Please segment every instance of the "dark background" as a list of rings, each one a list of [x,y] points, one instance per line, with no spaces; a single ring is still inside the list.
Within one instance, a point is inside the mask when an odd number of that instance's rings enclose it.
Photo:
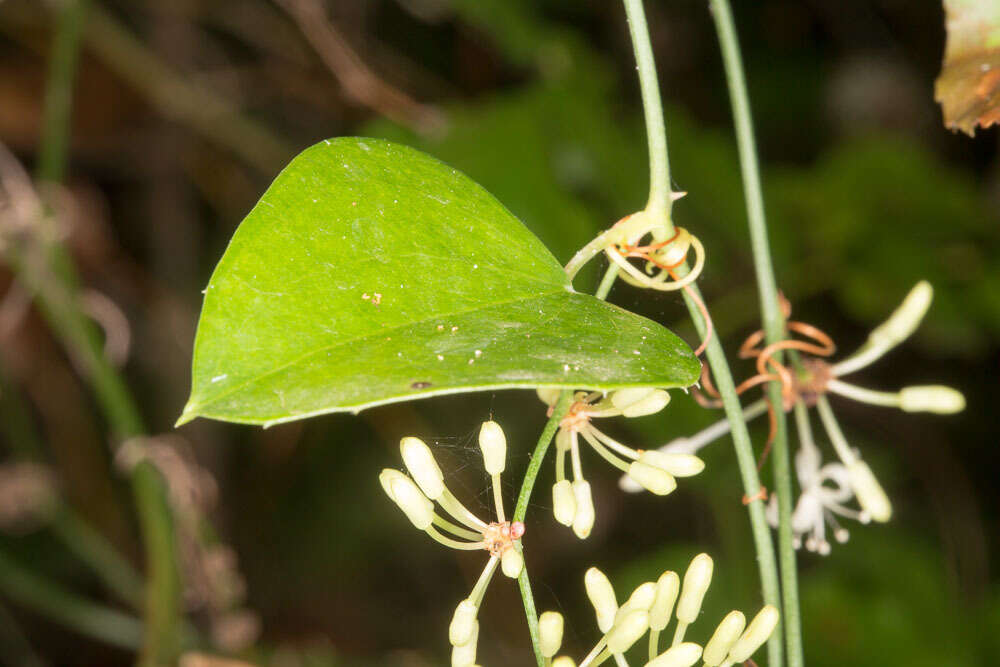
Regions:
[[[311,28],[332,26],[355,56],[346,58],[329,31],[340,70],[331,73],[284,7],[265,0],[102,1],[85,39],[78,81],[66,188],[69,242],[86,286],[111,299],[127,318],[132,341],[124,371],[153,433],[169,433],[189,390],[190,354],[202,289],[236,226],[283,164],[311,143],[336,135],[378,135],[412,144],[469,173],[526,222],[563,262],[598,230],[645,204],[647,155],[631,47],[620,3],[594,0],[333,0]],[[970,407],[958,417],[914,415],[833,400],[848,436],[874,467],[897,508],[889,525],[851,526],[853,538],[826,557],[800,555],[806,651],[809,665],[991,665],[1000,650],[1000,592],[997,581],[997,372],[1000,359],[1000,169],[995,128],[970,139],[945,131],[932,96],[944,43],[943,11],[936,2],[735,2],[761,157],[772,244],[780,284],[799,318],[826,329],[849,352],[924,277],[936,286],[935,304],[916,337],[857,378],[868,387],[945,383],[962,388]],[[234,547],[247,588],[235,642],[216,636],[216,645],[260,665],[435,665],[447,662],[447,623],[484,564],[483,555],[447,551],[414,530],[377,487],[378,470],[399,464],[397,439],[411,433],[437,443],[456,494],[483,514],[491,502],[474,441],[478,425],[492,413],[509,433],[512,486],[546,417],[530,391],[444,397],[261,430],[200,420],[178,431],[218,486],[216,501],[204,505],[219,540]],[[716,558],[716,578],[692,638],[704,642],[728,609],[756,610],[760,603],[752,545],[731,445],[725,438],[703,452],[709,468],[666,500],[620,494],[614,471],[592,456],[584,461],[597,502],[597,527],[585,543],[553,522],[548,504],[551,466],[545,465],[528,523],[528,560],[540,608],[564,611],[567,651],[579,659],[598,638],[582,587],[583,571],[595,563],[610,573],[620,593],[668,568],[680,569],[702,549]],[[675,207],[676,220],[704,240],[710,261],[700,282],[729,351],[758,326],[755,288],[728,99],[707,2],[647,2],[665,104],[673,180],[689,196]],[[129,492],[106,453],[107,427],[71,363],[34,309],[3,322],[2,457],[12,457],[26,437],[39,439],[66,501],[136,563],[141,552]],[[30,167],[36,160],[53,14],[44,2],[0,2],[0,138]],[[131,654],[85,638],[0,592],[1,625],[19,628],[38,657],[55,665],[128,664]],[[46,578],[91,600],[121,607],[44,526],[0,534],[1,548]],[[498,576],[481,613],[480,662],[490,666],[528,664],[527,636],[515,586]],[[677,391],[670,408],[655,417],[607,426],[628,442],[649,448],[719,419]],[[695,341],[679,297],[646,295],[619,284],[610,300],[654,318]],[[192,621],[199,630],[221,632],[218,611],[192,601]],[[24,659],[17,641],[7,637],[0,661]],[[236,115],[220,114],[205,98],[225,101]],[[754,373],[732,355],[738,377]]]

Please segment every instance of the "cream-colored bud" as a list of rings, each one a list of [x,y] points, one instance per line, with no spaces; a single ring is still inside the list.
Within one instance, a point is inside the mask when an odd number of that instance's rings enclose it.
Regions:
[[[698,644],[686,642],[672,647],[651,661],[646,663],[645,667],[693,667],[699,660],[702,654],[702,648]]]
[[[571,658],[567,656],[560,656],[553,661],[551,667],[576,667],[575,661]]]
[[[594,608],[599,630],[603,633],[607,633],[614,624],[616,614],[618,607],[613,587],[606,575],[595,567],[591,567],[585,574],[585,587],[587,595]]]
[[[672,453],[652,450],[650,451],[643,451],[640,455],[639,461],[664,470],[675,477],[689,477],[701,473],[705,467],[704,461],[698,457],[692,454]]]
[[[657,495],[667,495],[677,488],[676,481],[672,475],[658,467],[639,461],[633,461],[628,467],[628,475],[645,489]]]
[[[929,308],[933,295],[933,289],[927,281],[921,281],[911,290],[902,303],[890,316],[885,322],[872,331],[869,337],[869,343],[874,346],[885,347],[892,347],[909,337],[917,328]]]
[[[656,584],[653,582],[645,582],[635,589],[626,601],[621,605],[616,614],[615,623],[619,621],[627,614],[633,611],[649,611],[655,599],[656,593]]]
[[[536,394],[540,400],[547,405],[555,405],[558,401],[562,390],[558,388],[536,388]]]
[[[507,548],[501,557],[501,568],[503,572],[507,577],[515,579],[520,575],[524,565],[523,555],[514,548]]]
[[[742,663],[748,660],[770,637],[777,625],[779,618],[779,612],[775,607],[768,605],[759,612],[750,623],[746,630],[729,651],[727,662]]]
[[[612,628],[607,634],[607,644],[609,651],[613,654],[619,654],[628,651],[636,641],[644,635],[649,628],[648,613],[637,609],[626,614],[614,624]]]
[[[564,621],[563,617],[560,613],[552,611],[546,611],[539,618],[539,625],[540,647],[543,657],[547,658],[551,658],[559,651],[562,642],[564,627]]]
[[[644,416],[654,414],[662,410],[670,402],[670,394],[664,390],[647,388],[629,388],[613,392],[610,396],[611,401],[615,408],[621,411],[622,415],[628,418]]]
[[[414,482],[403,475],[390,480],[388,496],[399,506],[416,528],[424,531],[432,524],[434,514],[432,502],[426,498]]]
[[[717,667],[725,661],[731,649],[744,631],[746,624],[746,619],[742,612],[733,610],[720,623],[709,642],[704,646],[703,661],[707,667]]]
[[[500,474],[504,471],[506,458],[507,446],[505,435],[499,424],[492,420],[483,423],[479,435],[479,444],[483,455],[486,472],[491,475]]]
[[[433,456],[429,447],[421,439],[414,437],[406,437],[401,440],[400,447],[402,457],[407,468],[420,488],[427,497],[434,500],[440,497],[444,490],[443,475]]]
[[[452,667],[473,667],[476,661],[479,627],[478,621],[473,621],[473,629],[470,638],[466,643],[459,646],[454,646],[451,655],[451,663]]]
[[[862,508],[875,522],[887,522],[892,516],[892,507],[890,501],[868,465],[858,458],[847,467],[851,486]]]
[[[676,614],[679,621],[690,624],[696,620],[700,611],[703,599],[710,585],[712,577],[714,564],[712,558],[703,552],[693,559],[684,576],[683,585],[677,605]]]
[[[565,479],[554,484],[552,492],[553,498],[553,510],[555,518],[558,522],[568,527],[573,525],[574,518],[576,513],[576,501],[572,484],[569,480]]]
[[[459,646],[467,644],[471,639],[477,622],[478,606],[469,599],[464,599],[456,608],[451,622],[449,626],[449,640],[452,646]]]
[[[555,437],[555,443],[558,451],[562,451],[565,452],[570,450],[572,445],[572,434],[566,429],[559,428]]]
[[[573,521],[572,528],[577,537],[581,539],[586,539],[590,534],[595,521],[595,511],[592,498],[590,484],[584,480],[577,480],[572,483],[576,507]]]
[[[966,402],[962,393],[950,387],[939,385],[931,385],[927,386],[915,386],[903,388],[899,394],[899,407],[906,412],[916,412],[923,411],[941,414],[950,414],[960,412],[966,408]]]
[[[380,483],[384,491],[390,498],[394,500],[392,492],[392,482],[397,479],[402,478],[406,478],[405,474],[395,469],[387,468],[382,470],[379,476]]]
[[[657,588],[655,599],[649,611],[650,617],[650,628],[656,631],[661,631],[669,624],[680,587],[680,581],[678,575],[672,571],[666,571],[659,578],[656,584]]]

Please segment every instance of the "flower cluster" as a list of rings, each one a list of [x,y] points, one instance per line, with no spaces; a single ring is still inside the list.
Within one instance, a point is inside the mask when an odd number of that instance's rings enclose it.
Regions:
[[[658,495],[667,495],[676,488],[676,478],[696,475],[704,469],[704,463],[695,455],[636,450],[612,438],[593,425],[592,419],[619,416],[630,418],[653,414],[662,410],[670,402],[670,394],[661,389],[632,388],[614,391],[606,395],[600,392],[576,392],[570,409],[560,423],[556,436],[556,481],[553,487],[553,507],[556,520],[572,529],[581,540],[588,537],[594,524],[595,515],[590,486],[583,476],[579,443],[581,437],[604,459],[627,475],[637,486]],[[551,408],[558,401],[560,389],[538,389],[538,397]],[[566,455],[568,451],[571,460],[572,482],[566,478]]]
[[[839,524],[837,516],[862,522],[887,522],[892,516],[892,505],[873,472],[857,450],[849,445],[827,399],[830,393],[872,405],[898,408],[906,412],[957,413],[965,408],[965,398],[956,389],[939,385],[910,386],[895,392],[876,391],[845,382],[842,378],[872,364],[904,341],[915,332],[930,306],[933,294],[930,284],[923,281],[916,285],[886,321],[874,329],[859,350],[842,361],[831,363],[819,357],[832,354],[834,347],[829,338],[809,325],[789,321],[789,329],[806,335],[819,342],[820,346],[790,341],[776,344],[747,356],[757,356],[759,369],[769,366],[775,371],[767,378],[782,381],[788,409],[793,410],[800,445],[795,457],[795,468],[800,491],[792,516],[792,527],[797,545],[823,555],[828,554],[831,547],[826,535],[829,526],[836,541],[843,542],[849,538],[848,530]],[[728,422],[719,422],[693,436],[674,440],[658,450],[664,453],[692,454],[729,431]],[[839,462],[825,463],[813,435],[809,411],[814,406]],[[800,355],[798,368],[791,372],[769,357],[782,345],[787,349],[813,352]],[[744,418],[749,420],[767,412],[766,401],[758,401],[744,409]],[[767,516],[774,527],[778,524],[777,497],[772,495]],[[633,481],[623,477],[621,486],[630,491],[640,490]],[[855,498],[861,509],[852,509],[847,505]]]
[[[748,625],[742,612],[734,610],[724,617],[705,646],[684,640],[688,626],[697,619],[713,573],[713,560],[706,554],[700,554],[691,561],[682,581],[674,571],[665,571],[656,582],[646,582],[637,587],[623,604],[619,607],[612,583],[596,566],[588,570],[585,576],[586,591],[595,611],[598,627],[603,636],[578,667],[593,667],[612,657],[619,667],[628,666],[624,653],[649,632],[649,657],[644,667],[691,667],[700,661],[707,667],[727,667],[747,661],[770,637],[778,622],[778,612],[773,606],[765,606]],[[576,662],[565,656],[553,658],[561,646],[563,618],[555,612],[546,612],[540,619],[541,646],[543,655],[552,667],[576,667]],[[674,617],[677,622],[670,648],[659,653],[659,637]]]
[[[505,468],[507,447],[504,432],[496,422],[488,421],[481,426],[479,442],[486,470],[491,477],[497,520],[489,523],[481,520],[465,507],[448,489],[430,448],[420,439],[413,437],[403,438],[400,445],[402,457],[411,477],[395,469],[383,469],[379,478],[384,491],[400,508],[415,526],[440,543],[451,548],[463,550],[486,550],[490,556],[470,595],[456,607],[449,629],[453,667],[469,667],[475,663],[479,632],[478,613],[486,591],[498,566],[507,577],[518,578],[524,565],[518,541],[525,532],[524,523],[506,520],[500,490],[500,477]],[[435,501],[451,519],[447,519],[435,511]]]

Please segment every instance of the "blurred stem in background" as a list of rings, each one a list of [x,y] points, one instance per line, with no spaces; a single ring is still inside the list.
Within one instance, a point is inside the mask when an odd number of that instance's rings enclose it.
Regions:
[[[760,304],[761,314],[767,344],[771,345],[785,339],[785,326],[770,251],[751,111],[737,35],[728,0],[711,0],[711,10],[721,47],[734,120]],[[791,522],[793,499],[787,423],[780,383],[769,382],[768,394],[775,423],[772,457],[776,493],[778,497],[778,545],[780,558],[783,611],[781,625],[785,639],[789,667],[803,667],[804,662],[796,561]],[[780,353],[774,357],[780,363]]]
[[[758,475],[749,433],[725,354],[718,336],[714,334],[708,342],[706,356],[723,402],[727,418],[730,422],[734,446],[748,504],[748,508],[755,544],[764,602],[780,609],[779,574],[769,527],[766,520]],[[647,212],[664,220],[666,238],[674,233],[670,210],[671,195],[666,133],[655,65],[642,0],[624,0],[638,68],[650,150],[650,194]],[[684,299],[701,337],[707,335],[707,325],[695,301],[685,292]],[[778,667],[782,664],[782,645],[779,632],[768,641],[769,666]],[[687,263],[676,272],[680,276],[687,275]],[[701,298],[697,285],[691,284],[694,294]],[[663,156],[655,155],[653,151],[662,151]]]
[[[37,299],[39,308],[83,376],[87,379],[107,420],[116,446],[125,440],[144,434],[140,413],[124,381],[105,356],[98,332],[79,307],[77,277],[71,258],[54,234],[50,205],[35,226],[9,250],[10,261],[18,279]],[[144,626],[134,627],[129,620],[71,605],[65,609],[81,611],[79,618],[63,615],[64,622],[88,620],[94,631],[108,630],[107,638],[125,646],[135,634],[142,639],[140,665],[175,665],[180,647],[180,582],[173,526],[165,481],[152,463],[141,461],[129,473],[143,537],[147,576]],[[74,82],[83,25],[89,2],[85,0],[67,0],[59,4],[46,94],[44,120],[37,177],[44,189],[56,187],[64,174],[67,157]],[[108,556],[77,524],[65,524],[66,538],[79,542],[81,552]],[[18,576],[14,581],[34,582],[35,593],[47,595],[44,581]],[[49,615],[63,609],[62,603],[48,607]]]

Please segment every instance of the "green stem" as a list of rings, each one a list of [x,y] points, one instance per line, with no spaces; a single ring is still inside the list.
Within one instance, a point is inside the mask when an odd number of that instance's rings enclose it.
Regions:
[[[726,414],[731,424],[734,446],[746,496],[755,499],[761,490],[750,438],[725,354],[717,336],[713,336],[707,345],[706,356],[721,396]],[[634,43],[640,79],[644,93],[643,99],[650,147],[666,152],[666,131],[656,81],[656,74],[641,0],[624,0]],[[756,549],[764,603],[780,607],[780,591],[778,583],[778,568],[762,501],[754,500],[747,505]],[[669,215],[671,196],[669,176],[669,165],[666,159],[656,160],[651,156],[650,166],[660,172],[651,175],[651,183],[662,189],[662,194],[649,199],[656,202],[666,201],[665,236],[673,234],[673,225]],[[685,290],[685,301],[699,334],[704,337],[707,332],[706,323],[692,295],[702,298],[696,285],[691,285],[691,295]],[[782,648],[780,638],[775,638],[768,642],[769,664],[773,667],[782,665]],[[687,264],[677,271],[678,276],[687,275]],[[656,99],[647,100],[646,91]]]
[[[143,627],[138,620],[114,610],[83,600],[67,592],[19,564],[0,550],[0,587],[6,596],[25,607],[41,613],[82,634],[121,648],[133,650],[142,645]]]
[[[88,379],[117,441],[142,434],[144,430],[139,412],[125,383],[104,355],[98,332],[79,308],[76,290],[77,281],[71,257],[59,243],[35,238],[13,253],[19,280],[37,297],[41,310],[84,376]],[[174,540],[174,529],[163,478],[151,463],[141,462],[131,471],[131,483],[143,535],[147,564],[148,581],[142,649],[140,664],[153,666],[175,664],[180,645],[180,587]],[[50,161],[40,167],[40,177],[53,182],[64,172],[79,38],[87,7],[85,0],[68,0],[60,6],[57,32],[49,77],[45,116],[47,120],[41,140],[42,152]]]
[[[785,339],[785,320],[780,306],[778,289],[770,253],[762,189],[749,100],[737,34],[728,0],[711,0],[711,7],[722,52],[734,119],[762,317],[767,343],[771,344]],[[788,441],[787,419],[783,407],[781,388],[778,383],[769,383],[768,394],[776,420],[776,435],[773,443],[772,458],[779,513],[778,544],[780,560],[783,603],[782,617],[789,667],[802,667],[804,663],[796,561],[791,522],[793,508],[792,479]]]
[[[563,390],[537,442],[522,483],[512,520],[516,522],[524,521],[535,482],[548,449],[562,419],[568,411],[572,401],[572,390]],[[541,651],[537,614],[526,563],[518,580],[533,648],[537,663],[540,667],[544,666],[544,658]],[[521,541],[515,541],[515,547],[521,549]]]

